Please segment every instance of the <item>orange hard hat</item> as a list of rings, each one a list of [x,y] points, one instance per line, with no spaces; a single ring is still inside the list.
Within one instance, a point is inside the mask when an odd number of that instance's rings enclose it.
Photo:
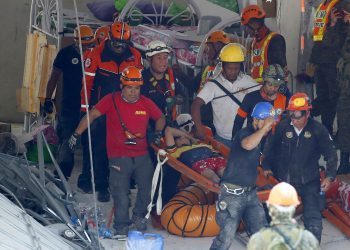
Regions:
[[[110,26],[101,26],[103,27],[99,27],[95,32],[95,39],[96,39],[98,43],[100,43],[105,40],[108,36],[108,34],[110,30]]]
[[[75,28],[74,31],[74,38],[77,42],[79,39],[79,31],[80,31],[81,43],[84,44],[89,44],[95,42],[95,39],[93,30],[87,25],[81,25],[79,26],[79,30],[78,32],[78,28]]]
[[[118,21],[117,21],[110,26],[110,38],[116,39],[124,41],[129,41],[131,36],[131,31],[129,26],[126,22]]]
[[[265,18],[266,14],[266,12],[261,8],[257,5],[250,5],[248,6],[242,10],[241,15],[241,24],[243,25],[247,25],[250,19],[254,18],[257,19]]]
[[[294,187],[291,185],[285,182],[281,182],[281,183],[276,184],[271,190],[269,197],[266,203],[273,205],[284,206],[296,206],[300,204],[297,193]]]
[[[287,110],[291,110],[291,111],[295,110],[299,110],[301,111],[306,110],[310,110],[312,107],[309,97],[305,93],[297,92],[299,93],[295,93],[290,99],[287,108]]]
[[[208,37],[207,36],[206,43],[210,43],[223,42],[221,43],[226,44],[230,43],[230,39],[227,34],[223,31],[219,30],[220,31],[216,31],[212,32]]]
[[[121,82],[123,85],[134,86],[139,86],[143,85],[143,81],[141,69],[138,68],[134,66],[130,66],[123,70],[122,74],[121,75]]]

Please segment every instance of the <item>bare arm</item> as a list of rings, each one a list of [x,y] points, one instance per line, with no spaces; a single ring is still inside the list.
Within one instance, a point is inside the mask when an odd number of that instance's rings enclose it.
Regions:
[[[175,143],[175,137],[178,137],[183,136],[187,138],[192,141],[196,141],[197,140],[185,132],[175,128],[169,127],[168,126],[165,130],[165,135],[166,145],[169,146],[173,146]]]
[[[78,126],[75,131],[76,134],[80,135],[87,129],[88,125],[88,121],[87,116],[84,116],[81,120]],[[102,115],[98,110],[94,108],[89,113],[89,118],[90,124],[97,118],[101,116]]]
[[[272,126],[275,123],[274,118],[267,118],[262,128],[259,129],[255,132],[249,136],[245,137],[241,142],[242,149],[243,148],[247,150],[251,150],[258,146],[265,134],[271,130]]]
[[[196,97],[193,102],[191,106],[191,114],[197,130],[197,137],[204,139],[205,138],[205,134],[203,128],[203,126],[201,120],[201,106],[205,104],[204,100],[198,97]]]
[[[49,80],[47,84],[46,93],[46,98],[52,98],[52,95],[57,86],[57,83],[62,73],[62,70],[56,67],[53,67]]]

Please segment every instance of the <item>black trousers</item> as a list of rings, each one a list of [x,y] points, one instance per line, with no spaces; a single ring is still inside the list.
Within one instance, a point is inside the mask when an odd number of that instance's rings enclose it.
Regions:
[[[94,121],[90,126],[91,132],[91,140],[93,157],[94,171],[95,182],[97,191],[103,191],[108,189],[109,184],[108,182],[109,178],[109,174],[108,161],[106,147],[106,120],[105,116],[101,116]],[[91,185],[91,176],[90,163],[89,152],[88,135],[87,130],[82,134],[83,158],[83,166],[82,171],[78,179],[78,187]]]
[[[336,109],[339,92],[339,88],[336,80],[337,76],[337,70],[335,64],[317,64],[315,71],[316,91],[317,97],[313,103],[313,110],[312,112],[320,114],[322,123],[329,131],[332,136],[333,133],[333,125],[336,113]]]
[[[59,146],[57,154],[57,161],[64,176],[65,176],[67,180],[70,176],[74,166],[74,154],[69,147],[67,142],[70,137],[74,132],[79,123],[80,117],[80,111],[72,112],[61,112],[58,118],[57,131],[56,129],[59,140]]]
[[[322,202],[320,194],[320,184],[319,180],[318,180],[302,185],[293,185],[296,189],[298,193],[301,197],[304,210],[303,209],[304,224],[305,228],[315,235],[314,236],[321,242],[322,230],[322,219],[321,208]]]

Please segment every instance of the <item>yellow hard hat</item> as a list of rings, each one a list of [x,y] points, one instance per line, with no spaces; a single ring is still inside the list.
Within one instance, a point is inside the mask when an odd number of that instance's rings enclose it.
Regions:
[[[291,185],[285,182],[281,182],[273,187],[269,195],[269,199],[265,202],[272,205],[287,206],[296,206],[300,204],[297,193],[294,187]]]
[[[222,48],[219,55],[219,60],[223,62],[243,62],[245,57],[245,50],[243,46],[237,43],[229,43]]]

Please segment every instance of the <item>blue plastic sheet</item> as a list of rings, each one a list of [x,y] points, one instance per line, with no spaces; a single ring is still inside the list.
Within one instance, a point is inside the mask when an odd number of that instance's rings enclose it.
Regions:
[[[128,236],[126,244],[126,249],[129,250],[163,250],[164,246],[164,240],[162,236],[158,234],[143,233],[138,231],[129,231]]]

